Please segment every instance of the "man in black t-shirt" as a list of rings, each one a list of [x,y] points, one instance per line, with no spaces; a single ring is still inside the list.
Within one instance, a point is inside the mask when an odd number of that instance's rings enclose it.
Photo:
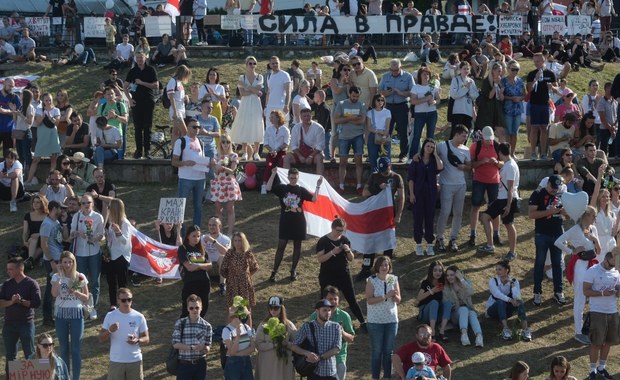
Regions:
[[[531,159],[535,161],[538,157],[536,150],[540,136],[540,151],[541,159],[546,160],[548,147],[547,143],[550,113],[550,104],[549,106],[550,93],[557,89],[556,76],[552,71],[545,69],[544,65],[545,61],[542,53],[535,53],[533,59],[536,68],[527,75],[527,90],[530,95],[529,106],[529,113],[531,128],[530,133]]]
[[[128,73],[124,85],[126,94],[131,103],[135,132],[136,151],[134,155],[135,160],[141,158],[144,152],[144,157],[149,158],[151,131],[155,101],[155,94],[159,87],[159,83],[156,70],[153,67],[146,64],[146,57],[144,53],[139,52],[134,55],[136,64]]]
[[[93,171],[95,183],[87,187],[85,194],[90,193],[93,197],[95,209],[98,212],[104,217],[104,221],[107,221],[108,209],[110,203],[113,198],[115,198],[115,185],[110,182],[106,181],[103,169],[98,168]]]
[[[557,191],[562,187],[563,181],[561,176],[557,175],[553,175],[548,178],[546,187],[536,191],[532,194],[529,200],[528,213],[529,218],[535,220],[535,244],[536,252],[534,270],[534,306],[540,306],[542,302],[542,284],[545,262],[548,250],[550,255],[552,266],[554,293],[555,300],[562,306],[566,303],[563,293],[562,268],[562,253],[560,249],[554,245],[557,238],[563,234],[563,217],[567,215],[561,204],[561,199]]]
[[[404,208],[404,184],[401,176],[397,173],[391,170],[391,163],[389,157],[380,157],[377,162],[378,172],[372,173],[369,178],[368,182],[363,189],[362,196],[366,198],[379,194],[389,183],[394,203],[394,223],[399,225],[401,218],[402,212]],[[361,281],[370,276],[374,261],[375,253],[370,254],[364,254],[362,268],[360,272],[356,277],[356,281]],[[393,248],[383,252],[383,254],[392,258],[393,254]]]
[[[85,156],[90,158],[92,155],[92,151],[90,147],[91,141],[89,134],[89,128],[88,124],[84,123],[82,117],[78,112],[74,111],[70,116],[71,124],[67,125],[66,138],[63,147],[63,154],[70,156],[77,152],[82,152]]]

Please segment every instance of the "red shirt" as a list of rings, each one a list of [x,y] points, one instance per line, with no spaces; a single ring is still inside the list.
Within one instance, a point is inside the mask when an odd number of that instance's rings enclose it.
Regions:
[[[473,177],[474,180],[482,183],[491,184],[500,184],[499,168],[494,164],[489,162],[479,166],[475,169]],[[474,143],[470,146],[470,155],[472,162],[477,161],[481,161],[487,158],[494,158],[498,159],[498,155],[493,144],[488,145],[482,140],[478,143],[483,144],[477,157],[475,155],[478,142]]]
[[[437,367],[444,368],[452,362],[451,360],[443,348],[438,343],[431,342],[429,346],[425,348],[420,347],[416,341],[413,341],[402,346],[395,352],[400,358],[403,365],[403,370],[405,374],[413,365],[411,358],[415,352],[420,352],[424,354],[426,360],[425,364],[435,371]]]

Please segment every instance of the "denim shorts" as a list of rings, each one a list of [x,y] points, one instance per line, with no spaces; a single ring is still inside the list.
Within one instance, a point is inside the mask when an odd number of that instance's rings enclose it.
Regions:
[[[505,119],[506,131],[509,136],[514,136],[518,134],[518,132],[521,122],[521,115],[517,115],[513,116],[509,115],[505,115]]]
[[[360,135],[350,139],[344,139],[340,138],[338,142],[339,154],[340,157],[348,157],[349,151],[351,147],[353,147],[354,155],[357,156],[362,156],[364,147],[364,140],[363,135]]]
[[[549,104],[542,105],[534,104],[530,104],[530,124],[533,126],[543,125],[546,126],[549,124],[550,114]]]
[[[499,184],[488,183],[484,183],[474,180],[472,183],[472,189],[471,202],[472,206],[481,206],[484,201],[484,195],[486,191],[489,204],[497,199],[499,187]]]

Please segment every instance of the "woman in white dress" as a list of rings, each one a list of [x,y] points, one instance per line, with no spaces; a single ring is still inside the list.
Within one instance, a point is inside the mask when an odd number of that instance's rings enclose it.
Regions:
[[[293,109],[293,120],[294,124],[301,123],[301,119],[300,114],[302,109],[310,109],[309,99],[307,95],[310,90],[310,83],[306,80],[302,80],[299,85],[299,90],[298,94],[294,97],[293,102],[292,111]]]
[[[258,153],[259,144],[263,141],[264,133],[264,122],[262,117],[263,111],[260,99],[262,95],[263,81],[263,75],[256,73],[257,59],[252,56],[248,56],[245,61],[246,69],[246,74],[241,75],[237,84],[241,97],[240,105],[230,133],[232,141],[243,144],[243,151],[242,160],[246,160],[252,158],[257,161],[261,159]]]

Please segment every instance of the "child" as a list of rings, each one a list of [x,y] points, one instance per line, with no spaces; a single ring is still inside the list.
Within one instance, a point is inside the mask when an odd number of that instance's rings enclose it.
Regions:
[[[430,367],[425,364],[426,362],[424,354],[420,352],[415,352],[412,356],[412,361],[413,365],[408,371],[406,375],[406,379],[418,379],[423,377],[431,379],[436,379],[436,376],[434,372]]]

